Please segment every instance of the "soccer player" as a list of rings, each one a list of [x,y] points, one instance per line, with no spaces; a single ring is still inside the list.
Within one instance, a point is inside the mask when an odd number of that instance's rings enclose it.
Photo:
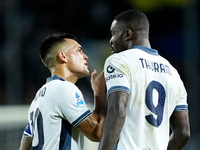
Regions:
[[[51,77],[47,79],[47,81],[38,91],[30,106],[28,113],[28,125],[24,132],[21,143],[20,150],[30,149],[39,150],[84,150],[84,135],[89,139],[93,141],[99,141],[105,114],[105,107],[106,89],[103,71],[98,77],[95,69],[91,74],[91,83],[95,98],[95,108],[93,112],[90,111],[85,102],[82,93],[75,84],[79,78],[85,77],[89,75],[89,72],[87,62],[88,58],[84,53],[80,44],[76,41],[74,36],[70,34],[65,33],[61,34],[54,34],[47,37],[40,46],[40,56],[43,63],[51,71]]]
[[[159,55],[158,51],[151,48],[149,40],[149,21],[145,14],[137,10],[133,9],[121,13],[115,17],[111,25],[111,35],[110,43],[113,54],[109,57],[107,59],[104,66],[104,74],[107,88],[108,108],[103,127],[99,146],[98,150],[167,150],[181,150],[187,142],[190,136],[187,99],[187,94],[183,84],[177,71],[166,59]],[[169,139],[170,130],[170,126],[173,131]]]

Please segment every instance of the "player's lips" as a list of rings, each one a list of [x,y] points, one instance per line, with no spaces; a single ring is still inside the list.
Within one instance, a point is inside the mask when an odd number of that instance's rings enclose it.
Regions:
[[[87,63],[87,62],[83,64],[88,67]]]

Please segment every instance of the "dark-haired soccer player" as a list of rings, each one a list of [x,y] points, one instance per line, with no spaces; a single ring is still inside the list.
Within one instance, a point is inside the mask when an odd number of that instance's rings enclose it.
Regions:
[[[39,150],[84,150],[84,135],[89,139],[93,141],[99,141],[101,132],[102,125],[104,120],[105,112],[104,106],[105,100],[105,82],[103,72],[97,77],[95,69],[91,74],[91,84],[94,92],[95,100],[95,108],[93,112],[90,111],[86,104],[83,96],[81,92],[75,84],[79,78],[85,77],[89,75],[89,72],[87,63],[88,57],[84,53],[80,44],[75,39],[73,35],[64,33],[65,34],[55,34],[47,37],[42,43],[40,50],[40,55],[43,63],[51,71],[51,77],[47,79],[47,81],[37,92],[35,97],[32,102],[28,112],[28,125],[24,132],[21,143],[20,150],[30,149]]]
[[[110,41],[111,49],[113,50],[113,54],[105,61],[104,72],[106,81],[108,102],[108,111],[103,126],[99,148],[99,150],[167,150],[181,150],[187,142],[190,136],[187,100],[187,94],[183,84],[177,71],[167,60],[158,54],[157,50],[151,48],[149,40],[149,22],[145,14],[137,10],[133,9],[121,13],[115,17],[110,29],[112,35]],[[173,132],[169,139],[169,125],[172,128]]]

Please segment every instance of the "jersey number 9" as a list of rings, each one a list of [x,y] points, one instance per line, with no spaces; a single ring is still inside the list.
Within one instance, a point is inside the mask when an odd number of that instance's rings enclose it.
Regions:
[[[164,88],[163,85],[156,81],[151,81],[147,87],[146,92],[145,102],[147,107],[153,114],[152,114],[145,116],[146,119],[148,123],[155,127],[159,127],[161,125],[163,117],[164,103],[165,103],[166,93]],[[157,106],[154,105],[153,100],[153,92],[154,88],[157,91],[158,95],[158,102]]]

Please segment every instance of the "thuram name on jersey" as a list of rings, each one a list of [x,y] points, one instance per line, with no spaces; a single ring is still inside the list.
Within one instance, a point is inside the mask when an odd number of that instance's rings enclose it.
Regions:
[[[154,62],[148,60],[143,58],[139,58],[140,61],[143,68],[152,70],[152,71],[160,73],[158,72],[163,73],[165,73],[171,75],[172,75],[171,72],[171,70],[169,66],[165,64]]]

